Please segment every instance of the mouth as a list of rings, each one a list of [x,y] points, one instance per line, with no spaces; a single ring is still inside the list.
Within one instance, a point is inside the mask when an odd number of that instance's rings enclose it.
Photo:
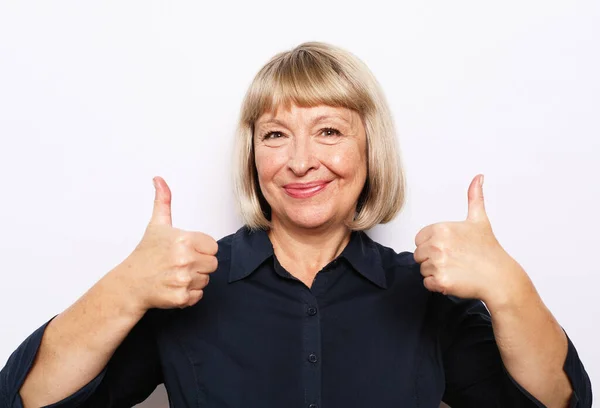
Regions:
[[[325,189],[330,182],[331,181],[315,181],[317,182],[303,183],[293,183],[287,184],[283,186],[285,193],[294,198],[308,198],[316,195]]]

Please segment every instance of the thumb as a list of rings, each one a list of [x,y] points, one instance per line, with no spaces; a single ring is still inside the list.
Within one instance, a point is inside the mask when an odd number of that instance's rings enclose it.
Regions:
[[[167,225],[172,226],[171,207],[171,192],[166,182],[160,177],[153,178],[153,182],[155,189],[155,195],[153,211],[150,223],[152,224]]]
[[[485,209],[483,191],[482,187],[484,178],[483,173],[475,177],[472,181],[469,187],[468,192],[468,212],[467,219],[473,221],[478,221],[487,219],[487,215]]]

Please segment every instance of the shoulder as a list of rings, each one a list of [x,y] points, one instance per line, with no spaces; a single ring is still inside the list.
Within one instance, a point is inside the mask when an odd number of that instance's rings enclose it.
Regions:
[[[369,246],[374,249],[388,278],[390,277],[390,274],[407,274],[412,276],[416,279],[423,278],[420,274],[420,264],[415,261],[414,252],[405,250],[399,252],[392,248],[382,244],[364,234],[369,243]]]
[[[392,248],[381,244],[373,240],[373,243],[379,254],[384,268],[402,268],[411,269],[419,271],[420,269],[420,264],[415,261],[413,252],[409,251],[402,251],[398,252]]]
[[[230,260],[231,256],[231,251],[233,243],[235,236],[241,234],[242,228],[237,231],[224,236],[217,241],[218,247],[217,257],[219,262],[226,261]]]
[[[259,242],[262,235],[267,235],[262,231],[254,231],[244,226],[242,226],[236,231],[224,236],[217,241],[218,247],[217,258],[219,262],[230,262],[235,252],[251,252],[255,249],[265,246],[263,242]]]

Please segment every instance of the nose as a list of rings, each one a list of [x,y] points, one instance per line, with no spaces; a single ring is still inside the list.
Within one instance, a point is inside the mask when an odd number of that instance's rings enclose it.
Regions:
[[[317,169],[319,166],[319,161],[315,154],[310,137],[305,138],[297,138],[293,144],[293,146],[290,150],[290,154],[288,162],[288,167],[296,176],[301,177],[308,173],[312,169]]]

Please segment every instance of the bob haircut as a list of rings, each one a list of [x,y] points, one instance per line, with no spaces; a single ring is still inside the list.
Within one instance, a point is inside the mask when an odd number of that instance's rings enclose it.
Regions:
[[[271,209],[260,189],[254,155],[254,124],[263,113],[273,113],[281,106],[289,108],[291,103],[301,107],[313,107],[321,104],[352,109],[360,115],[366,134],[367,144],[367,179],[358,200],[354,218],[347,226],[352,230],[367,230],[380,223],[386,223],[393,219],[405,204],[405,178],[396,137],[394,124],[385,98],[378,82],[367,66],[357,57],[344,49],[322,42],[305,42],[290,50],[276,54],[255,76],[243,100],[237,128],[234,155],[234,186],[242,219],[246,226],[252,229],[270,229]]]

